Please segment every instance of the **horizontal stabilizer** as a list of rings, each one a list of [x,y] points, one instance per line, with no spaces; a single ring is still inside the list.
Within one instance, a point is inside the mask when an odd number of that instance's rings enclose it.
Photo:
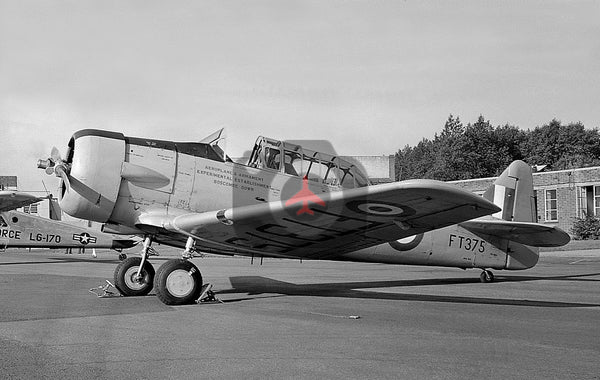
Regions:
[[[562,230],[556,227],[547,226],[542,224],[529,222],[519,222],[507,221],[499,219],[479,219],[477,220],[472,220],[460,223],[460,226],[476,234],[483,234],[513,241],[522,244],[535,247],[558,247],[567,244],[570,240],[570,236]]]

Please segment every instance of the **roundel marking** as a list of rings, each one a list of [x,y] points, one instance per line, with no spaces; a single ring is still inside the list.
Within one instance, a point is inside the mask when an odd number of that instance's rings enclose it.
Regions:
[[[407,251],[416,248],[421,242],[423,238],[424,233],[419,234],[389,242],[389,245],[393,248],[399,251]]]
[[[355,212],[368,215],[381,216],[410,216],[416,214],[415,210],[407,206],[391,202],[375,201],[372,202],[368,201],[352,201],[345,204],[349,209]]]

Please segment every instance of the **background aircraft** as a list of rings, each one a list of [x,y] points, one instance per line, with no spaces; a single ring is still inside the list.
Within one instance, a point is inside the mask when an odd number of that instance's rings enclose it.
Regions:
[[[80,227],[56,220],[48,219],[13,210],[20,207],[48,199],[46,198],[39,198],[29,194],[13,191],[0,191],[0,249],[13,248],[108,248],[119,250],[134,246],[137,242],[133,239],[107,234],[90,228]]]
[[[522,161],[514,161],[496,180],[492,186],[485,192],[484,197],[498,205],[502,210],[492,216],[467,221],[430,232],[418,234],[372,248],[346,254],[349,260],[364,260],[400,264],[442,266],[464,268],[478,268],[483,269],[480,277],[482,282],[492,282],[494,277],[490,269],[522,270],[535,266],[539,258],[539,247],[555,247],[567,244],[570,240],[570,235],[558,228],[537,223],[536,201],[533,189],[532,169]]]
[[[446,183],[428,180],[416,180],[370,186],[367,177],[354,165],[337,157],[304,149],[298,145],[261,137],[257,141],[247,164],[233,163],[218,145],[220,132],[198,143],[177,142],[127,137],[119,133],[96,130],[82,130],[75,133],[69,142],[65,160],[54,147],[50,158],[38,161],[38,167],[61,178],[60,207],[73,217],[105,223],[104,231],[144,236],[141,257],[131,257],[121,262],[115,271],[115,285],[123,295],[146,295],[154,287],[160,300],[167,304],[183,304],[195,301],[201,292],[202,280],[199,269],[189,261],[195,251],[215,253],[290,258],[369,261],[371,256],[347,256],[352,252],[494,213],[501,210],[490,201]],[[156,272],[148,259],[152,242],[185,248],[180,259],[168,260]],[[307,185],[311,212],[297,212],[307,204],[297,197],[291,206],[285,203],[304,189],[303,184]],[[315,195],[322,202],[314,202]]]

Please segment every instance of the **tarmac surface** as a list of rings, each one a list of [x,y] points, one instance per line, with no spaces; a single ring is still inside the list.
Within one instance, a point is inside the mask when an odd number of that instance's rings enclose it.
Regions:
[[[546,379],[600,379],[600,253],[596,251],[553,252],[544,254],[536,268],[519,272],[495,271],[496,282],[488,284],[479,283],[479,270],[373,264],[265,259],[260,266],[260,259],[238,258],[205,257],[193,260],[223,302],[173,307],[162,304],[155,296],[99,298],[91,292],[111,280],[118,261],[113,251],[99,251],[97,260],[88,255],[66,255],[60,251],[11,250],[0,254],[0,378],[76,378],[136,378],[241,378],[245,379],[318,378],[462,379],[471,378]],[[152,260],[156,269],[166,258]]]

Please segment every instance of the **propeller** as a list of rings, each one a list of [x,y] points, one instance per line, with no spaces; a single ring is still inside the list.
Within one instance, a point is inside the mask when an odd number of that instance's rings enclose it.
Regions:
[[[101,194],[75,177],[71,175],[72,163],[63,160],[59,151],[56,147],[53,147],[49,158],[38,160],[37,166],[45,171],[49,175],[53,174],[62,179],[62,184],[64,184],[62,195],[63,199],[66,194],[71,193],[71,190],[94,205],[99,205],[102,200],[107,201]]]
[[[62,179],[65,185],[67,193],[71,187],[68,173],[70,168],[70,165],[64,161],[61,157],[59,150],[55,147],[52,147],[50,158],[43,160],[38,160],[38,168],[44,169],[47,174],[50,175],[54,174]]]

